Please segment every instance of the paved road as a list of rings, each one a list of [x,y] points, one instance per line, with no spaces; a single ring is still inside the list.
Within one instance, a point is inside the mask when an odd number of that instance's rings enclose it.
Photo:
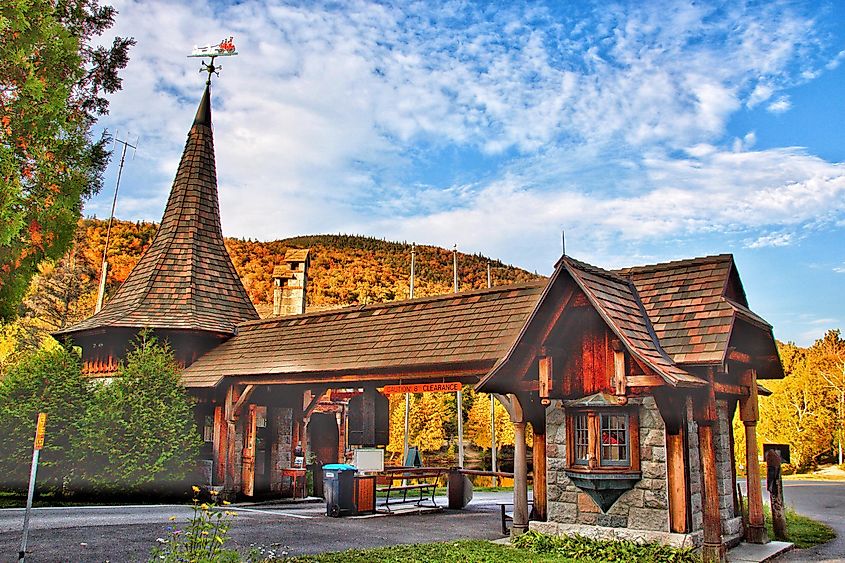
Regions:
[[[784,480],[784,494],[786,506],[793,508],[799,513],[823,522],[832,527],[838,536],[832,541],[817,547],[801,550],[794,550],[778,558],[777,562],[794,561],[833,562],[845,562],[845,481],[795,480]],[[767,484],[762,480],[764,502],[768,503],[769,495],[765,488]],[[742,479],[740,484],[745,495],[745,483]]]
[[[280,556],[283,551],[291,555],[401,544],[450,540],[462,538],[492,539],[501,537],[498,501],[512,499],[511,493],[477,493],[467,510],[368,518],[326,518],[324,504],[266,505],[236,508],[238,515],[231,530],[231,546],[246,552],[252,544]],[[191,514],[190,508],[178,505],[124,507],[48,508],[34,510],[30,534],[28,562],[114,562],[145,561],[157,538],[166,536],[171,515],[183,523]],[[0,510],[0,562],[16,561],[23,515],[22,509]],[[445,507],[446,498],[438,498],[438,503]]]
[[[823,522],[834,528],[838,537],[832,541],[817,547],[801,550],[796,550],[778,559],[778,561],[811,561],[818,562],[845,561],[845,482],[839,481],[794,481],[786,480],[784,484],[784,496],[786,505],[792,507],[799,513]]]

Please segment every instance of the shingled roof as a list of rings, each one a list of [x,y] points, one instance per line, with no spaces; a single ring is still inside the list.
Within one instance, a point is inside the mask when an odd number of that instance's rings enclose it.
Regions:
[[[207,85],[190,131],[159,229],[151,245],[116,293],[96,315],[56,334],[66,334],[107,327],[126,327],[194,330],[233,334],[238,323],[259,318],[225,249],[220,220],[211,118],[210,89]]]
[[[203,356],[183,372],[182,381],[188,387],[214,387],[226,376],[280,375],[290,377],[308,377],[312,380],[329,378],[336,374],[385,373],[399,374],[431,370],[450,365],[473,366],[481,375],[506,353],[536,305],[545,286],[544,281],[374,305],[267,319],[240,325],[238,335]]]
[[[619,275],[564,256],[560,265],[564,267],[585,293],[589,300],[611,329],[622,339],[629,351],[672,385],[689,386],[704,385],[704,381],[680,368],[663,350],[634,286],[629,280]]]
[[[616,270],[616,274],[631,280],[650,319],[662,348],[678,364],[703,364],[723,361],[736,314],[770,332],[772,326],[748,309],[745,294],[736,271],[732,254],[719,255]]]

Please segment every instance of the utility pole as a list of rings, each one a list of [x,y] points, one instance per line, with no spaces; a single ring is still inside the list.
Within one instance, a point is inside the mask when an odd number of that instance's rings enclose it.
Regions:
[[[107,253],[110,241],[110,234],[113,223],[122,171],[124,167],[127,148],[133,148],[133,159],[138,142],[133,145],[123,140],[119,139],[116,134],[114,142],[122,144],[121,156],[111,210],[110,216],[107,227],[107,233],[103,251],[103,256],[101,270],[101,274],[98,291],[97,300],[95,306],[95,313],[100,311],[103,305],[105,292],[108,266],[107,257]]]
[[[410,399],[410,393],[405,393],[404,431],[403,464],[407,461],[409,448],[409,421]],[[410,293],[409,297],[413,300],[414,294],[415,266],[415,243],[412,243],[411,254],[410,288]]]
[[[493,472],[497,471],[496,431],[495,422],[495,399],[493,394],[491,392],[490,397],[491,419],[490,418],[491,427],[491,468]],[[490,260],[487,260],[487,285],[488,289],[492,287],[492,270]],[[494,475],[493,480],[494,486],[498,486],[498,477]]]

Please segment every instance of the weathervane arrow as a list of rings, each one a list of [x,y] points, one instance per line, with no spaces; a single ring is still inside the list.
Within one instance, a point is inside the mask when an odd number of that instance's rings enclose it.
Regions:
[[[211,80],[211,75],[215,74],[219,76],[219,72],[223,66],[213,64],[215,57],[224,56],[233,56],[238,54],[233,41],[233,36],[227,39],[223,39],[220,43],[207,45],[202,47],[194,46],[193,50],[187,57],[192,58],[198,57],[201,58],[210,57],[210,63],[202,62],[200,72],[208,72],[208,77],[206,84],[210,86]]]

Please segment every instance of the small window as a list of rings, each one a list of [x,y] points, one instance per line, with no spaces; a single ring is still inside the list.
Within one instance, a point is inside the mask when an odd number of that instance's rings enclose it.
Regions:
[[[577,465],[587,465],[589,454],[589,442],[588,417],[586,413],[579,413],[574,416],[574,463]]]
[[[629,465],[629,447],[628,416],[625,414],[601,414],[601,422],[600,465]]]
[[[567,417],[567,439],[569,443],[567,456],[568,466],[577,471],[593,471],[627,469],[639,471],[639,450],[637,441],[638,416],[634,409],[604,408],[596,409],[580,408],[571,410]]]

